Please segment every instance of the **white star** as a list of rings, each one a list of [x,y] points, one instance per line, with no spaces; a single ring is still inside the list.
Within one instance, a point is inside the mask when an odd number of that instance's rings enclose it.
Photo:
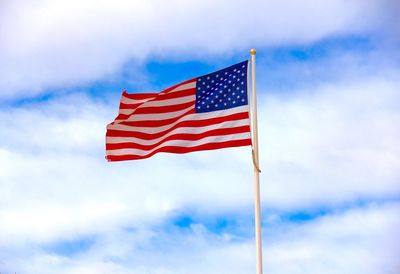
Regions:
[[[210,79],[209,75],[207,78],[208,79]]]
[[[215,107],[218,107],[218,104],[215,104]]]
[[[199,78],[198,80],[200,83],[201,79],[201,78]]]

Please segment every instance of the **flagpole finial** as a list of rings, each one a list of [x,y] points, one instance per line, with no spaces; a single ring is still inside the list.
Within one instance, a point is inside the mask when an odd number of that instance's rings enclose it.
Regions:
[[[250,51],[251,56],[252,55],[255,55],[256,53],[256,49],[252,48]]]

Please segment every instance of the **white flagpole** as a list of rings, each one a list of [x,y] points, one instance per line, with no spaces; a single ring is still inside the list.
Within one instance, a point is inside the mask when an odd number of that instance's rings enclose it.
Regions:
[[[252,151],[254,171],[254,184],[255,206],[255,225],[256,247],[256,274],[263,274],[262,257],[262,249],[261,226],[261,220],[260,197],[260,192],[259,173],[261,172],[259,168],[259,162],[258,139],[257,111],[256,85],[256,67],[255,58],[256,50],[251,48],[250,52],[251,56],[252,88],[252,133],[253,151]]]

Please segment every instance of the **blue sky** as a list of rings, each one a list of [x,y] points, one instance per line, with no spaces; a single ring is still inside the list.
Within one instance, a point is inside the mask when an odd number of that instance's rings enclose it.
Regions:
[[[265,273],[281,274],[316,273],[398,273],[400,209],[400,131],[398,124],[400,117],[400,69],[398,17],[400,6],[396,1],[343,1],[339,0],[273,1],[158,1],[32,1],[4,1],[0,10],[0,183],[0,273],[59,273],[64,274],[119,273],[123,274],[142,273],[250,273],[255,270],[255,260],[252,173],[250,149],[246,147],[179,155],[160,153],[146,160],[112,163],[105,162],[104,140],[106,124],[115,118],[122,89],[132,92],[159,91],[178,82],[214,71],[249,58],[249,48],[257,47],[257,77],[260,136],[262,221]]]

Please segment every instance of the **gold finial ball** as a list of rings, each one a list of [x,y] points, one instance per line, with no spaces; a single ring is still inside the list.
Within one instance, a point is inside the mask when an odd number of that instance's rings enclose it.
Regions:
[[[255,55],[256,53],[256,49],[252,48],[250,51],[251,56],[252,55]]]

